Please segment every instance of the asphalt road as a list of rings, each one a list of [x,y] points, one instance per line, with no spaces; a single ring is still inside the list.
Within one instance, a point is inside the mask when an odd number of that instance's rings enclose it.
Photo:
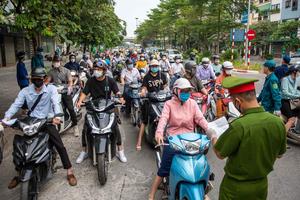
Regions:
[[[75,138],[71,132],[62,135],[62,137],[74,167],[75,173],[78,180],[78,185],[74,187],[70,187],[66,180],[66,172],[62,169],[58,169],[53,178],[41,187],[41,191],[39,195],[42,200],[50,200],[62,199],[66,200],[77,199],[82,200],[86,199],[97,200],[138,200],[147,199],[152,180],[156,173],[155,159],[153,150],[144,144],[141,152],[135,151],[135,146],[138,129],[132,126],[127,118],[122,117],[122,131],[128,163],[121,163],[117,160],[113,161],[110,167],[108,181],[106,185],[102,187],[98,183],[96,170],[88,159],[80,165],[74,163],[81,149],[81,137]],[[277,160],[273,171],[269,176],[269,190],[268,199],[273,200],[295,200],[299,199],[300,193],[299,189],[300,181],[300,147],[291,144],[283,158]],[[15,131],[6,128],[5,133],[7,139],[7,143],[5,147],[5,157],[0,167],[0,199],[7,200],[19,199],[19,187],[12,190],[7,190],[7,185],[15,173],[11,155],[12,149],[12,141]],[[13,101],[18,92],[18,88],[15,78],[15,72],[14,68],[0,68],[0,118],[2,118],[5,111]],[[220,183],[224,174],[223,168],[226,161],[218,160],[211,150],[208,154],[208,159],[215,174],[214,189],[208,194],[212,200],[217,200]],[[258,91],[261,87],[265,76],[258,74],[238,74],[239,76],[250,77],[257,77],[260,81],[256,83]],[[61,166],[59,159],[58,166]],[[161,194],[157,194],[158,199]]]

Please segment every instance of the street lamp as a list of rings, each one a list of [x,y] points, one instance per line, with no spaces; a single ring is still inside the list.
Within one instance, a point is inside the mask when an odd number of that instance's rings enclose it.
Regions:
[[[250,22],[250,14],[251,4],[251,0],[248,0],[248,14],[247,18],[248,17],[247,24],[246,33],[244,34],[247,34],[249,30]],[[246,66],[250,67],[248,65],[248,57],[249,47],[248,43],[249,41],[247,35],[246,38],[246,45],[245,50],[246,48],[245,58],[245,62]]]
[[[140,18],[136,17],[135,20],[136,18],[136,28],[138,28],[138,19]]]

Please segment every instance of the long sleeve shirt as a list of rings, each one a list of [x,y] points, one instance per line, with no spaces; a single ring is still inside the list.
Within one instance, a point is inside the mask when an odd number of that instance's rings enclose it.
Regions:
[[[282,99],[293,99],[300,98],[300,92],[297,88],[296,80],[294,80],[290,77],[292,76],[288,76],[284,78],[283,78],[281,82],[281,85]]]
[[[207,68],[203,68],[205,67],[201,65],[197,67],[196,72],[196,77],[200,80],[211,80],[211,79],[215,80],[216,78],[215,74],[211,65],[210,64]]]
[[[156,132],[156,135],[160,135],[163,136],[166,125],[167,127],[167,133],[170,135],[175,135],[183,133],[189,133],[194,132],[195,124],[199,125],[201,127],[206,131],[208,128],[208,123],[204,117],[197,104],[193,99],[188,99],[185,103],[181,104],[181,101],[177,97],[173,97],[173,98],[165,103],[158,125]]]
[[[53,113],[56,114],[62,113],[59,103],[59,98],[57,90],[55,86],[51,85],[45,86],[45,84],[40,92],[40,93],[37,93],[35,89],[33,84],[32,84],[27,87],[21,90],[18,95],[14,102],[5,114],[5,118],[10,118],[14,116],[23,105],[26,100],[29,109],[31,109],[36,100],[40,94],[43,93],[43,95],[39,102],[35,108],[31,113],[30,116],[35,118],[44,119],[48,117],[53,115]]]

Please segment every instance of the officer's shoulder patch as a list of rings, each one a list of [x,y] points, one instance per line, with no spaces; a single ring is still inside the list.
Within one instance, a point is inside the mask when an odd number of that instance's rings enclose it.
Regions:
[[[273,89],[278,89],[278,84],[277,83],[273,83],[272,86]]]

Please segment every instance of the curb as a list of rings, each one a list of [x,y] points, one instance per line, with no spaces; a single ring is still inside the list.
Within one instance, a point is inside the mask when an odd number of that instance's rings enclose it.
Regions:
[[[237,69],[233,69],[234,72],[243,73],[255,74],[259,74],[259,71],[251,70],[247,70]]]

